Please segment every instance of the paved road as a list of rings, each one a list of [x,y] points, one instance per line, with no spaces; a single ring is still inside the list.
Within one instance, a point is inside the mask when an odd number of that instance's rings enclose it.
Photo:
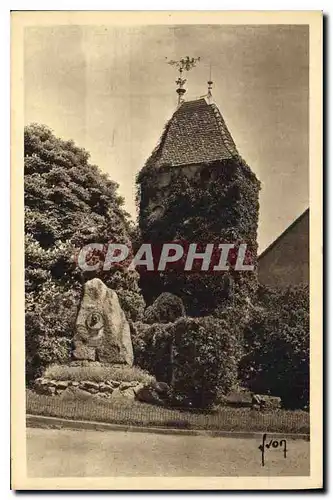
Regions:
[[[261,453],[258,447],[261,440],[253,439],[224,438],[201,436],[186,436],[114,431],[74,430],[61,429],[63,430],[27,428],[28,473],[30,477],[67,477],[140,476],[249,476],[272,475],[276,476],[295,475],[303,476],[309,474],[309,462],[310,450],[309,443],[301,440],[291,440],[287,442],[288,451],[286,460],[281,449],[270,449],[266,452],[265,467],[261,466]]]

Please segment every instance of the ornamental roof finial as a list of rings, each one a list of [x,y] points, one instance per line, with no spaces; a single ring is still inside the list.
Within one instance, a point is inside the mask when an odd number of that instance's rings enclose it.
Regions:
[[[207,83],[208,85],[208,90],[207,97],[209,105],[211,103],[212,95],[212,88],[213,84],[212,77],[212,66],[210,62],[210,68],[209,79]]]

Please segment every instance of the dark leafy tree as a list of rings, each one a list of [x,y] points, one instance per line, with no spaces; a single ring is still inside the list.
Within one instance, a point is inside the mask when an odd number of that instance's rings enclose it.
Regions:
[[[95,166],[90,164],[88,152],[75,145],[73,141],[65,141],[56,137],[48,127],[37,124],[26,126],[24,138],[25,220],[25,281],[26,303],[26,344],[27,376],[30,380],[47,364],[55,361],[62,362],[68,358],[82,286],[86,279],[98,276],[109,286],[117,291],[122,306],[129,319],[139,320],[145,305],[138,286],[138,273],[126,272],[121,268],[103,272],[101,266],[92,273],[82,272],[77,264],[77,254],[86,244],[97,243],[107,244],[108,242],[130,244],[131,225],[128,216],[122,207],[124,201],[117,193],[117,184],[112,181]],[[89,255],[90,263],[98,261],[102,264],[105,252]]]

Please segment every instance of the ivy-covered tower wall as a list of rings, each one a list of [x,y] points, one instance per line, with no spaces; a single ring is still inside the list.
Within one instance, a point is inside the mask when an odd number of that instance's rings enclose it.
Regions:
[[[228,307],[243,307],[250,302],[257,289],[257,235],[260,183],[250,168],[239,155],[229,132],[218,110],[202,100],[183,104],[175,113],[167,125],[159,144],[138,176],[139,194],[139,223],[143,242],[158,244],[175,241],[205,245],[211,243],[217,245],[223,243],[247,243],[249,263],[254,264],[254,271],[235,271],[231,254],[231,265],[229,271],[209,272],[180,271],[167,268],[163,273],[141,273],[141,285],[146,301],[150,304],[161,292],[168,291],[182,298],[188,314],[192,316],[221,313]]]

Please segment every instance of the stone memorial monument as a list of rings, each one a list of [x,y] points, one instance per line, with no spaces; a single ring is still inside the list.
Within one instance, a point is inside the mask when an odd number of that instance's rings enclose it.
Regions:
[[[74,349],[72,354],[74,360],[79,360],[98,361],[104,363],[133,365],[133,351],[130,333],[130,328],[127,320],[119,302],[117,294],[114,290],[109,289],[100,279],[95,278],[85,283],[84,289],[84,293],[76,323],[76,329],[74,337]]]

